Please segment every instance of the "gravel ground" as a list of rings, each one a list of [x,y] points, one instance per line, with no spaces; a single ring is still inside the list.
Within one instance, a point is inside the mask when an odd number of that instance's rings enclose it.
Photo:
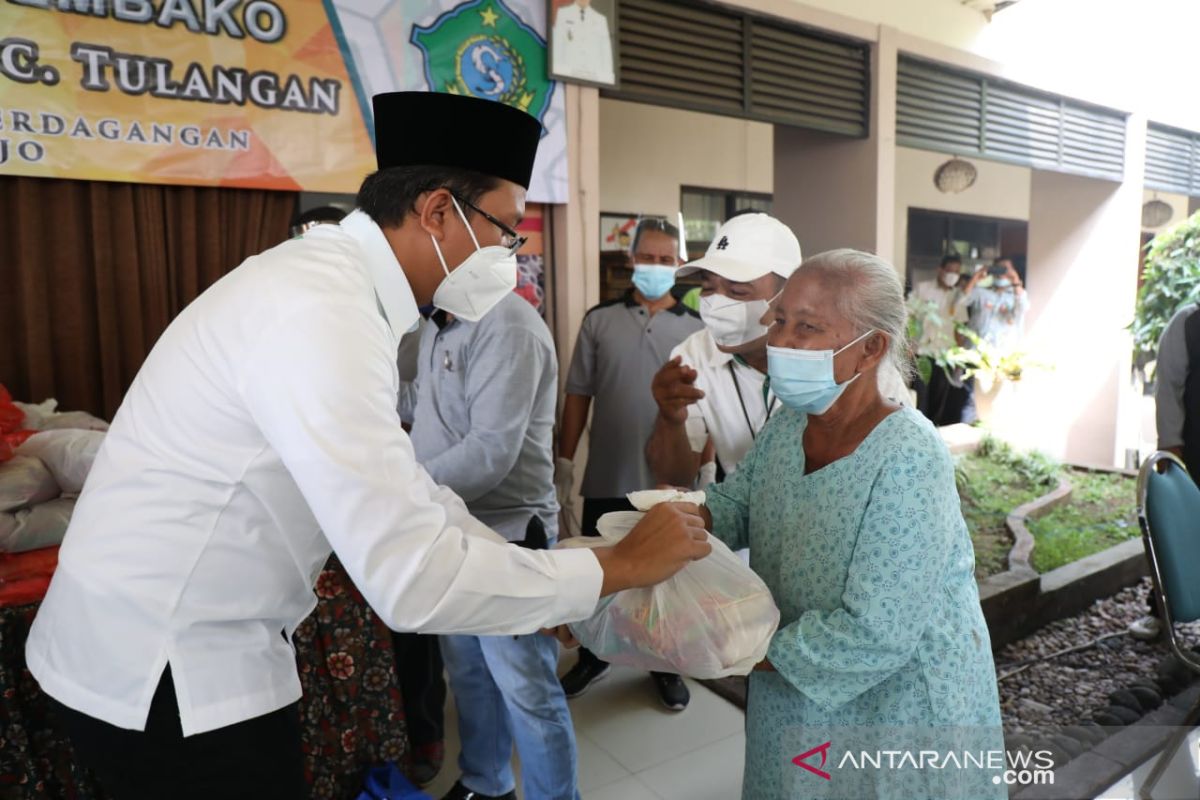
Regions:
[[[1094,712],[1115,703],[1108,695],[1140,682],[1148,688],[1157,685],[1159,694],[1174,694],[1175,684],[1163,684],[1159,667],[1171,652],[1165,637],[1155,642],[1142,642],[1124,633],[1129,623],[1148,613],[1147,598],[1151,585],[1148,578],[1137,585],[1096,603],[1083,613],[1050,624],[1031,635],[1004,648],[995,655],[1005,730],[1010,734],[1032,733],[1049,727],[1075,725],[1092,718]],[[1002,677],[1027,661],[1090,642],[1108,634],[1118,634],[1092,647],[1035,664],[1006,680]],[[1177,627],[1183,641],[1191,645],[1200,644],[1200,623]]]

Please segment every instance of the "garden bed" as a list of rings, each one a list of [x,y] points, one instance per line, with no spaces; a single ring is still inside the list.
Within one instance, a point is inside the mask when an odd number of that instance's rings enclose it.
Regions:
[[[1136,517],[1135,479],[1121,472],[1060,466],[1043,455],[1018,453],[996,439],[986,438],[975,452],[958,456],[956,476],[964,516],[974,544],[977,580],[997,575],[1020,565],[1010,564],[1009,555],[1014,546],[1014,526],[1008,517],[1018,511],[1016,518],[1035,540],[1029,566],[1043,574],[1106,550],[1139,535]],[[1036,502],[1048,496],[1048,502]]]
[[[1013,534],[1007,523],[1008,516],[1016,509],[1032,502],[1058,486],[1058,466],[1043,456],[1018,454],[1006,445],[990,437],[984,439],[975,452],[959,455],[956,464],[956,479],[964,517],[974,545],[977,580],[1009,571],[1009,554],[1014,545]]]
[[[1140,536],[1136,515],[1136,479],[1121,473],[1072,468],[1064,471],[1072,487],[1070,499],[1037,518],[1025,523],[1036,541],[1030,565],[1040,573],[1045,573]]]

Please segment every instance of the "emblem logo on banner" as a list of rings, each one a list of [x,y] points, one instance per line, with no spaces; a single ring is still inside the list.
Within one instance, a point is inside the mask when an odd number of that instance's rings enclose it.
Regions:
[[[500,0],[469,0],[445,12],[427,27],[413,25],[411,42],[422,51],[428,85],[436,90],[493,100],[517,107],[543,121],[553,96],[554,83],[546,77],[545,40],[527,25]]]

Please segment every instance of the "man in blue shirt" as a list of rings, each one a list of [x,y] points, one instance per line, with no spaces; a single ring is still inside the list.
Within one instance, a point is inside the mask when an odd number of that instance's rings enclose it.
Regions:
[[[412,424],[412,441],[418,461],[438,483],[449,487],[464,500],[471,513],[517,546],[544,548],[556,541],[558,504],[555,496],[552,442],[557,396],[557,362],[550,332],[530,303],[511,293],[478,322],[472,323],[436,311],[421,334],[416,381],[400,383],[399,408],[401,419]],[[552,637],[535,634],[520,636],[441,636],[442,652],[457,708],[462,745],[461,778],[445,799],[516,798],[511,756],[514,740],[522,762],[523,796],[530,799],[569,800],[576,797],[577,763],[574,730],[557,674],[558,642]]]

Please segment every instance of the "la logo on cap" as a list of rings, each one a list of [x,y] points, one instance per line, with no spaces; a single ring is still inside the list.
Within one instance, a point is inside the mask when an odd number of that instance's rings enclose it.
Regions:
[[[729,246],[729,242],[728,237],[722,235],[722,237],[717,244],[715,250],[726,250]]]

